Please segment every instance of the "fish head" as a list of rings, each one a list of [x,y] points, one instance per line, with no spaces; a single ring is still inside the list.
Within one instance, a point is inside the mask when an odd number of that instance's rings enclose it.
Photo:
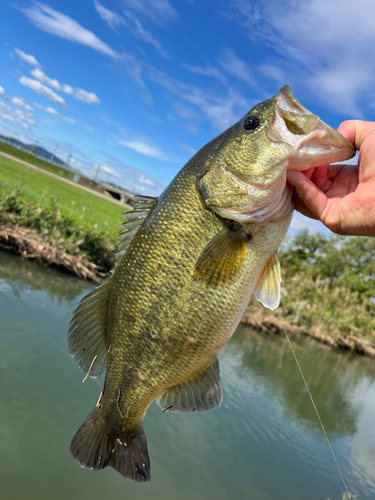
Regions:
[[[276,220],[282,216],[290,202],[292,190],[286,179],[287,170],[304,170],[351,158],[355,155],[355,148],[342,135],[304,107],[293,94],[288,86],[284,86],[276,96],[256,105],[238,122],[211,143],[205,166],[198,177],[198,186],[206,206],[220,216],[240,222],[265,222],[269,220]]]

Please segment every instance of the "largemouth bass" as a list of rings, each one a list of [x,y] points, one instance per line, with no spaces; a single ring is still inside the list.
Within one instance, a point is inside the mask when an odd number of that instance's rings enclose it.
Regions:
[[[126,232],[122,234],[116,264],[111,276],[81,301],[72,318],[69,333],[69,346],[71,354],[86,373],[94,378],[106,368],[105,385],[97,403],[72,440],[71,452],[81,466],[96,470],[111,466],[124,476],[137,481],[150,480],[150,464],[142,419],[153,400],[164,410],[186,413],[208,411],[220,406],[222,395],[217,356],[236,328],[253,294],[267,307],[274,309],[279,305],[281,276],[277,250],[288,229],[293,211],[290,186],[286,182],[286,169],[304,169],[354,157],[354,147],[337,132],[305,108],[294,96],[288,87],[283,87],[276,96],[255,106],[241,120],[201,149],[181,170],[159,198],[137,197],[133,212],[127,213]]]

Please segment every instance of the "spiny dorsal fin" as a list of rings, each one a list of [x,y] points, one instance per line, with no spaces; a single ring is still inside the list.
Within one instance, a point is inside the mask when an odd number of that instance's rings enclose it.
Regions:
[[[196,264],[194,274],[195,278],[203,280],[210,284],[216,285],[228,283],[232,280],[239,270],[246,255],[248,239],[235,231],[225,227],[209,242],[202,252]]]
[[[217,357],[212,364],[199,375],[192,379],[177,386],[171,388],[157,398],[156,402],[160,408],[173,412],[184,413],[189,413],[209,411],[221,406],[222,400],[222,390],[220,378],[220,369]]]
[[[130,212],[125,212],[124,214],[127,220],[123,224],[126,230],[126,231],[120,234],[121,241],[117,246],[118,250],[115,255],[115,267],[118,266],[121,260],[134,238],[138,230],[149,216],[152,212],[156,205],[158,200],[157,198],[142,196],[135,196],[134,210]]]
[[[96,377],[105,369],[107,360],[108,342],[106,335],[106,321],[108,297],[113,283],[110,277],[105,279],[101,285],[92,292],[84,297],[75,311],[69,326],[68,340],[69,350],[72,356],[77,362],[79,366],[91,377]]]
[[[255,298],[266,307],[272,310],[276,309],[280,303],[280,298],[281,288],[280,284],[282,280],[281,275],[281,268],[278,255],[278,251],[276,251],[266,265],[263,270],[260,276],[254,292]]]
[[[113,283],[112,277],[114,269],[111,276],[105,279],[99,287],[82,299],[74,314],[69,327],[68,341],[70,353],[80,366],[90,377],[97,377],[106,367],[109,344],[106,334],[107,309],[108,299]],[[116,255],[116,267],[123,256],[138,230],[155,207],[157,202],[156,198],[136,196],[133,211],[126,214],[127,221],[123,224],[128,231],[120,235],[121,242],[118,246],[118,251]]]

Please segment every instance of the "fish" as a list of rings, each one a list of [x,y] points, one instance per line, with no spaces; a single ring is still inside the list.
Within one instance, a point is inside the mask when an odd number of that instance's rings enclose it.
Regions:
[[[339,133],[305,108],[293,94],[288,86],[284,86],[277,95],[255,106],[238,122],[207,144],[190,159],[158,198],[137,195],[133,211],[126,213],[125,232],[121,233],[114,269],[99,287],[82,299],[71,320],[68,337],[70,353],[87,375],[95,378],[106,369],[104,386],[97,403],[72,439],[70,452],[82,467],[98,471],[110,465],[123,476],[138,482],[150,481],[150,461],[142,423],[148,408],[154,400],[164,412],[197,413],[217,409],[223,400],[218,354],[234,332],[253,295],[266,307],[274,310],[280,303],[281,272],[278,249],[288,229],[293,212],[292,189],[285,178],[288,169],[303,170],[354,157],[354,147]]]

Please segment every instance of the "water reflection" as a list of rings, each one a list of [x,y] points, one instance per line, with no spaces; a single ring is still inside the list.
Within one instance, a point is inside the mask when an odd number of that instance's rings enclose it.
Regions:
[[[92,500],[134,498],[138,500],[212,500],[341,500],[343,487],[285,338],[259,334],[244,328],[239,329],[220,355],[221,373],[224,392],[223,407],[205,414],[181,415],[161,412],[155,404],[151,405],[144,422],[151,458],[152,482],[140,485],[125,480],[110,468],[96,474],[82,469],[70,458],[69,441],[96,402],[102,386],[102,379],[89,379],[82,385],[83,374],[68,354],[66,335],[71,314],[81,298],[91,286],[77,279],[0,252],[0,416],[0,466],[1,498],[8,500],[38,500],[50,498],[57,500]],[[351,491],[359,495],[358,500],[374,500],[375,494],[375,362],[366,358],[331,349],[302,337],[292,341]]]
[[[345,353],[323,345],[319,345],[312,339],[302,337],[292,340],[292,344],[317,407],[326,430],[333,439],[343,436],[351,436],[357,432],[357,421],[360,410],[351,404],[350,395],[354,393],[365,377],[371,384],[375,378],[375,363],[371,360],[358,355]],[[241,352],[241,362],[238,372],[240,377],[242,369],[249,371],[265,385],[270,393],[277,397],[290,412],[290,417],[307,424],[310,428],[317,428],[320,434],[321,427],[304,386],[289,346],[284,337],[277,337],[259,333],[240,326],[231,342],[238,346]]]
[[[16,298],[20,298],[21,292],[26,289],[47,291],[50,297],[58,303],[68,302],[72,302],[81,294],[83,289],[88,289],[95,286],[88,282],[81,281],[74,276],[46,267],[37,264],[28,260],[23,259],[1,251],[0,254],[0,280],[7,285]]]

